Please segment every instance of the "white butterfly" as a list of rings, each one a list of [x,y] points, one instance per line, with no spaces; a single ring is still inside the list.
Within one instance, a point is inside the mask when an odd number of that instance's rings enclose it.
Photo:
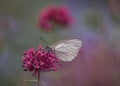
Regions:
[[[50,46],[47,47],[50,48],[55,51],[55,53],[57,57],[58,58],[63,61],[64,61],[68,62],[73,60],[77,55],[82,45],[82,41],[78,39],[72,39],[68,40],[63,40],[55,43]]]

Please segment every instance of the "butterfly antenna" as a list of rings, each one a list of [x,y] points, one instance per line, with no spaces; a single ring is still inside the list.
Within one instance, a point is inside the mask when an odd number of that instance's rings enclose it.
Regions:
[[[47,41],[45,41],[41,36],[40,39],[47,45],[48,45]]]

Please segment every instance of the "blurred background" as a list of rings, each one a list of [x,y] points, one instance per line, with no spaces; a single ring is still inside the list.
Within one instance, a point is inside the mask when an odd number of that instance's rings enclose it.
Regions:
[[[46,45],[38,38],[41,37],[44,39],[50,44],[63,39],[68,38],[80,38],[83,42],[83,46],[75,60],[69,63],[61,62],[62,66],[58,71],[54,72],[45,73],[41,74],[41,80],[48,86],[120,86],[120,1],[118,0],[0,0],[0,86],[36,86],[36,82],[24,82],[25,79],[29,79],[34,78],[31,73],[25,72],[23,71],[21,58],[22,52],[31,47],[37,48],[38,44]],[[69,9],[75,20],[74,24],[64,29],[61,27],[55,27],[60,29],[56,31],[46,32],[37,27],[36,23],[40,10],[50,4],[63,5]],[[41,86],[45,86],[42,83]]]

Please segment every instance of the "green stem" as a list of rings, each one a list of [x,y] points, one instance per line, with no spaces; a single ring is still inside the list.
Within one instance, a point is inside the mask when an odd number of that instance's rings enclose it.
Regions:
[[[38,71],[38,86],[40,86],[40,71]]]

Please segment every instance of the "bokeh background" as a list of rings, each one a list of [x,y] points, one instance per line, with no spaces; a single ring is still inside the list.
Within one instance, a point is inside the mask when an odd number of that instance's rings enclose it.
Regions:
[[[24,82],[24,80],[33,78],[30,73],[23,71],[21,58],[22,52],[31,47],[37,48],[38,44],[46,45],[38,38],[40,37],[44,38],[49,44],[51,44],[57,41],[67,38],[79,38],[83,41],[83,45],[76,59],[69,63],[61,62],[62,66],[59,70],[55,72],[43,73],[41,75],[41,80],[48,86],[120,86],[120,1],[118,0],[0,0],[0,86],[36,86],[36,82]],[[55,31],[46,32],[37,27],[36,23],[40,10],[50,4],[61,5],[65,5],[69,9],[75,20],[74,24],[69,27],[64,28],[62,27],[55,27],[60,30]],[[41,86],[45,86],[42,83]]]

